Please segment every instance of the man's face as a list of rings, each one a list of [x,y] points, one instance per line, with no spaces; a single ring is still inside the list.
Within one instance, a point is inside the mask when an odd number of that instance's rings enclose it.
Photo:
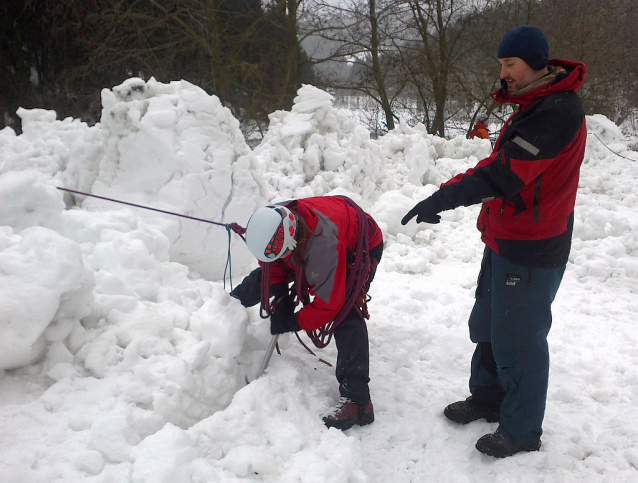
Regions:
[[[507,83],[507,92],[512,93],[521,89],[533,82],[539,77],[538,72],[532,69],[523,59],[516,57],[500,58],[501,68],[500,78]]]

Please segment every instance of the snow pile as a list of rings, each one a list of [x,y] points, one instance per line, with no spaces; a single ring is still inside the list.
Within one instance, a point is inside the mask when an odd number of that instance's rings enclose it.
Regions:
[[[574,263],[577,274],[582,277],[593,276],[601,279],[627,277],[638,278],[638,263],[635,258],[638,253],[638,219],[636,215],[635,208],[638,203],[638,195],[635,188],[635,181],[638,177],[638,154],[628,150],[627,145],[619,128],[603,115],[587,116],[588,136],[586,158],[581,172],[574,233],[574,247],[570,258]],[[605,210],[601,211],[601,205]]]
[[[56,341],[60,326],[68,325],[70,320],[78,320],[90,312],[82,294],[92,289],[93,274],[84,269],[79,245],[48,228],[43,227],[60,221],[64,204],[55,189],[41,182],[35,172],[11,172],[0,176],[0,193],[7,202],[3,204],[0,213],[0,275],[2,289],[0,296],[4,314],[0,322],[0,370],[24,366],[33,362],[42,355],[46,347],[44,332],[51,325],[49,341]],[[51,350],[57,350],[64,358],[66,354],[74,359],[63,346],[57,346]]]
[[[65,211],[61,193],[37,171],[19,171],[0,175],[0,192],[8,202],[0,212],[0,261],[2,284],[3,317],[0,323],[0,370],[24,366],[47,354],[41,361],[41,372],[56,381],[88,376],[103,379],[132,370],[134,394],[127,395],[131,402],[143,405],[155,416],[182,426],[187,426],[224,407],[243,380],[238,361],[246,335],[248,320],[246,313],[234,299],[230,299],[220,285],[202,280],[189,281],[187,267],[169,261],[169,242],[163,234],[127,211],[90,212],[76,209]]]
[[[630,151],[616,127],[602,116],[587,117],[590,134],[577,202],[573,249],[561,289],[553,306],[554,323],[549,340],[552,364],[543,446],[539,452],[496,461],[477,453],[473,443],[497,425],[478,422],[460,428],[441,416],[446,404],[466,397],[472,346],[466,333],[483,247],[475,225],[478,206],[445,212],[439,225],[399,224],[406,212],[450,177],[469,168],[490,151],[489,142],[457,138],[446,141],[405,125],[376,140],[333,108],[329,94],[304,85],[291,112],[273,113],[271,131],[252,155],[231,116],[214,97],[185,82],[166,84],[134,79],[104,93],[103,122],[93,128],[72,119],[56,121],[53,112],[21,110],[25,133],[0,130],[0,297],[4,311],[0,323],[0,482],[223,482],[372,483],[390,481],[518,481],[522,483],[565,481],[637,481],[638,360],[635,322],[638,311],[638,232],[634,180],[637,176],[638,153]],[[192,228],[190,223],[94,200],[73,200],[54,187],[61,185],[210,219],[245,223],[254,206],[275,199],[343,192],[358,200],[376,217],[386,236],[384,255],[370,293],[371,387],[376,423],[344,432],[325,429],[320,418],[339,398],[334,372],[285,334],[280,339],[281,356],[275,354],[264,377],[245,385],[245,378],[253,379],[270,338],[268,322],[260,319],[257,308],[244,309],[220,282],[202,278],[210,257],[212,274],[226,256],[226,232],[218,227]],[[252,258],[237,266],[239,247],[232,245],[236,272],[246,272],[256,264]],[[335,363],[334,343],[316,355]],[[613,154],[600,140],[628,159]]]
[[[270,115],[269,131],[255,151],[265,170],[264,177],[274,191],[272,198],[289,199],[340,193],[346,193],[368,210],[381,195],[407,183],[419,186],[430,183],[439,185],[450,171],[439,166],[449,166],[451,161],[469,158],[470,163],[488,155],[491,148],[488,140],[467,141],[463,138],[456,138],[450,141],[428,134],[422,124],[413,128],[403,121],[398,128],[375,140],[371,140],[369,132],[362,126],[355,123],[345,111],[333,107],[334,98],[326,92],[309,85],[300,88],[291,112],[278,111]]]
[[[239,220],[245,222],[255,209],[265,203],[266,189],[256,160],[241,134],[239,123],[215,96],[209,96],[201,89],[185,81],[163,84],[153,80],[130,79],[112,90],[102,90],[103,111],[101,124],[105,141],[105,152],[92,192],[166,210],[223,223]],[[143,217],[158,225],[169,238],[171,260],[185,264],[209,279],[221,279],[226,258],[227,235],[222,227],[145,213]],[[236,267],[242,269],[253,260],[237,236],[233,237]]]
[[[185,81],[163,84],[152,79],[147,82],[133,77],[121,85],[102,92],[103,111],[100,125],[91,128],[76,120],[55,121],[55,112],[39,110],[20,110],[24,133],[18,137],[9,129],[4,129],[0,138],[0,166],[2,170],[33,169],[53,176],[59,186],[172,212],[223,223],[237,221],[244,224],[255,209],[265,203],[268,190],[255,157],[242,136],[238,122],[216,97]],[[227,255],[227,234],[223,227],[140,210],[136,214],[161,229],[169,238],[171,259],[210,279],[222,279]],[[65,201],[93,210],[121,209],[122,205],[68,194]],[[238,237],[233,237],[234,268],[240,274],[254,261]]]
[[[344,112],[333,107],[332,103],[334,99],[331,95],[312,86],[306,85],[299,89],[291,112],[278,111],[270,115],[270,124],[268,132],[259,146],[255,149],[255,153],[261,160],[265,169],[264,176],[277,196],[286,199],[325,195],[339,188],[366,200],[375,200],[381,192],[394,186],[386,173],[382,154],[378,146],[370,140],[369,132],[360,125],[355,125]]]
[[[254,157],[239,134],[237,122],[216,100],[188,83],[162,84],[132,80],[104,93],[103,123],[91,128],[75,120],[55,121],[55,112],[21,110],[24,133],[17,137],[10,128],[0,132],[0,191],[5,201],[0,209],[0,262],[2,281],[3,318],[0,322],[0,370],[20,368],[16,374],[32,374],[41,382],[36,408],[46,408],[44,419],[57,428],[55,434],[67,442],[68,458],[53,454],[37,461],[61,474],[99,474],[105,465],[132,462],[134,446],[167,425],[186,428],[227,406],[260,356],[244,350],[249,318],[246,312],[219,284],[197,278],[187,266],[172,260],[181,258],[175,250],[187,249],[188,260],[199,272],[221,276],[226,256],[226,230],[147,215],[143,212],[89,199],[69,211],[64,204],[74,201],[55,188],[60,185],[170,210],[225,221],[225,216],[246,218],[263,199]],[[31,456],[9,448],[1,459],[34,482]],[[19,443],[22,423],[6,433],[8,443]],[[241,272],[243,244],[232,252]],[[19,406],[10,419],[22,421]],[[244,255],[244,264],[255,264],[252,256]],[[4,381],[21,379],[8,374]]]
[[[66,171],[77,173],[78,178],[75,188],[89,189],[95,177],[99,160],[103,152],[103,145],[99,127],[91,128],[81,121],[68,118],[62,121],[56,121],[56,112],[39,109],[26,110],[21,108],[17,112],[21,119],[23,133],[18,137],[11,128],[4,128],[0,133],[0,172],[28,170],[36,170],[50,176],[59,177]]]

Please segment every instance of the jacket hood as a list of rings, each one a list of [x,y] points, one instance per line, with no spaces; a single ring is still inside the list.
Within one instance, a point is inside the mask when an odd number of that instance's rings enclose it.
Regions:
[[[553,83],[540,86],[524,94],[517,96],[510,95],[502,88],[491,94],[492,99],[500,104],[507,103],[512,103],[524,105],[528,105],[540,98],[558,92],[577,91],[583,84],[586,72],[586,67],[584,63],[559,59],[552,59],[548,61],[548,66],[562,67],[567,73],[557,77],[558,80]]]

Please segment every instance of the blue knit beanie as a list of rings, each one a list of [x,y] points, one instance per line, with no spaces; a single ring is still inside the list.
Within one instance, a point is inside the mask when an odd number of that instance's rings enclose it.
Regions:
[[[518,57],[522,59],[533,69],[537,71],[546,67],[549,54],[549,47],[547,39],[541,30],[535,27],[524,25],[515,28],[504,35],[498,49],[498,58]]]

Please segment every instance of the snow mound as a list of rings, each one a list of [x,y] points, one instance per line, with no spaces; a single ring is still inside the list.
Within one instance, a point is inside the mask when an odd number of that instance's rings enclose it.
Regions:
[[[236,222],[245,223],[254,210],[265,203],[266,188],[255,158],[243,137],[238,122],[216,97],[185,81],[163,84],[152,79],[147,82],[133,78],[112,89],[102,91],[103,110],[101,124],[105,150],[92,191],[102,195],[222,223]],[[184,264],[209,279],[222,278],[226,259],[227,235],[224,229],[210,224],[144,212],[139,215],[158,226],[169,238],[171,259]],[[233,236],[233,253],[238,273],[254,261],[240,239]],[[104,203],[91,200],[84,203],[104,209]]]
[[[0,172],[32,169],[53,177],[58,186],[171,212],[222,223],[237,222],[244,225],[254,210],[266,202],[268,190],[256,158],[244,140],[238,122],[216,97],[185,81],[164,84],[156,81],[131,78],[120,85],[102,92],[103,111],[100,123],[92,127],[73,119],[58,121],[54,111],[20,109],[18,113],[23,120],[23,135],[17,136],[9,127],[0,132]],[[186,265],[194,272],[213,280],[222,279],[226,262],[227,234],[223,227],[135,208],[136,215],[159,228],[169,238],[171,259]],[[111,202],[67,194],[65,199],[69,207],[80,206],[93,210],[130,209]],[[235,272],[242,273],[255,262],[238,236],[232,236]]]
[[[246,146],[231,115],[215,99],[185,81],[168,84],[132,79],[104,92],[103,122],[92,127],[69,118],[59,122],[51,111],[21,110],[24,133],[18,136],[10,129],[0,130],[0,298],[4,312],[0,322],[0,473],[2,482],[160,482],[225,481],[368,483],[379,481],[494,481],[495,463],[474,451],[475,441],[490,428],[480,424],[457,430],[440,413],[447,403],[465,396],[473,346],[467,336],[467,317],[471,310],[483,246],[475,226],[479,205],[443,212],[440,224],[399,223],[409,208],[435,191],[440,182],[475,165],[490,149],[488,141],[437,138],[405,124],[375,140],[333,108],[331,95],[307,85],[300,90],[293,111],[273,113],[273,124],[256,157]],[[552,370],[542,451],[496,463],[501,481],[634,481],[638,464],[638,430],[626,421],[635,421],[638,374],[636,319],[638,283],[637,153],[630,151],[615,127],[603,116],[587,117],[590,132],[577,200],[572,251],[562,286],[552,308],[555,319],[550,337]],[[270,337],[268,320],[260,320],[258,307],[245,310],[222,283],[196,276],[201,259],[213,258],[213,275],[226,252],[226,243],[205,245],[225,230],[210,226],[210,233],[191,232],[191,223],[108,203],[69,197],[55,188],[61,185],[159,207],[243,223],[256,205],[276,198],[346,192],[371,212],[385,233],[384,255],[371,290],[369,330],[375,424],[343,431],[325,428],[320,418],[340,397],[333,369],[320,362],[337,358],[334,343],[313,357],[288,334],[279,339],[281,355],[274,355],[263,377],[245,385],[245,376],[254,377]],[[233,245],[234,262],[242,257]]]
[[[278,111],[270,115],[269,130],[260,145],[255,148],[255,153],[264,166],[264,178],[271,187],[273,199],[287,199],[343,193],[350,195],[366,209],[370,209],[382,194],[407,183],[416,185],[439,184],[447,178],[437,165],[438,159],[448,157],[456,161],[459,169],[472,161],[488,155],[491,149],[489,142],[469,142],[464,139],[447,140],[428,134],[422,124],[412,127],[403,122],[394,130],[376,140],[371,140],[367,129],[355,123],[345,111],[335,108],[332,95],[313,86],[305,85],[299,89],[291,111]]]
[[[261,144],[255,148],[255,153],[263,163],[265,179],[280,198],[300,198],[328,194],[339,188],[373,202],[384,190],[393,186],[386,173],[383,156],[375,143],[371,142],[369,132],[361,126],[357,125],[342,111],[333,107],[333,96],[311,85],[304,85],[299,89],[291,112],[278,111],[270,115],[270,127]]]

